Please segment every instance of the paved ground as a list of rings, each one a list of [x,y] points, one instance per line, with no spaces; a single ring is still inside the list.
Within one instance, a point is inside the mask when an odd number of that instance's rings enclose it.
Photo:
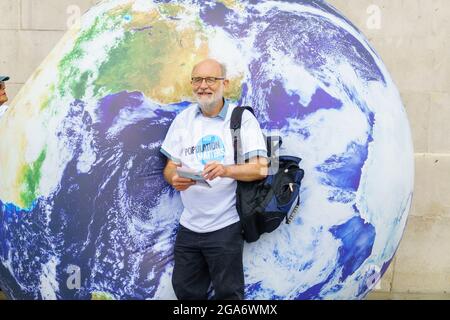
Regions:
[[[367,296],[367,300],[450,300],[450,293],[435,294],[429,293],[431,294],[415,293],[395,293],[373,292]]]

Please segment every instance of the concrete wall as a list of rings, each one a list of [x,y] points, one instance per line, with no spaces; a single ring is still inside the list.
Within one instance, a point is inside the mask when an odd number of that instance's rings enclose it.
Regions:
[[[370,295],[370,299],[387,298],[450,298],[450,58],[450,0],[329,0],[332,4],[342,12],[367,36],[386,64],[399,88],[409,116],[413,134],[416,157],[416,185],[413,205],[405,233],[396,257],[381,282],[381,288]],[[65,32],[75,5],[84,11],[97,0],[0,0],[0,73],[12,76],[8,86],[9,95],[12,99],[26,80]]]

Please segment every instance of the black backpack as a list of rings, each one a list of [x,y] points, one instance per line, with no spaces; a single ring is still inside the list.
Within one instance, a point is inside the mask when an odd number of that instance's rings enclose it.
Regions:
[[[287,225],[291,222],[299,207],[300,201],[299,193],[301,184],[304,174],[304,170],[299,168],[300,158],[292,156],[277,156],[276,151],[281,147],[282,141],[281,137],[277,136],[265,136],[264,134],[268,153],[269,167],[278,165],[278,171],[271,173],[269,170],[269,175],[262,180],[249,182],[237,181],[236,198],[236,207],[242,224],[244,239],[248,242],[253,242],[258,240],[261,234],[275,230],[282,222],[285,218]],[[242,161],[238,161],[238,155],[242,157],[242,149],[240,137],[240,132],[243,110],[249,110],[254,116],[254,110],[250,107],[236,107],[233,111],[230,122],[230,127],[232,136],[234,149],[234,160],[235,164],[242,163]]]

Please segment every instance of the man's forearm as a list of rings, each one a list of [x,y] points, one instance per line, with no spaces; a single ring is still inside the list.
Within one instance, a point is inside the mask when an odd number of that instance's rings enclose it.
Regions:
[[[166,166],[163,172],[164,177],[166,181],[170,184],[172,184],[172,179],[174,175],[175,175],[177,171],[176,172],[177,167],[175,166],[170,165]]]
[[[264,179],[267,175],[268,167],[266,163],[245,163],[247,164],[233,165],[226,166],[226,177],[228,177],[236,180],[249,182],[252,181],[260,180]]]

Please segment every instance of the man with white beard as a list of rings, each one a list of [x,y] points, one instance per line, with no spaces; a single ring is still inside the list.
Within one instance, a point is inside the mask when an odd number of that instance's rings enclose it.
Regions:
[[[175,244],[174,255],[175,264],[172,279],[173,288],[178,299],[185,300],[206,300],[211,282],[215,293],[214,299],[228,299],[239,300],[244,298],[243,243],[242,227],[236,207],[236,181],[256,181],[266,177],[268,170],[267,151],[265,141],[257,119],[246,109],[243,114],[241,132],[243,158],[245,162],[241,164],[234,164],[234,150],[231,137],[230,122],[232,111],[236,106],[224,98],[224,90],[229,85],[225,65],[213,59],[207,59],[200,62],[193,68],[191,80],[192,91],[197,103],[190,106],[178,114],[171,124],[160,151],[168,158],[164,171],[164,179],[179,192],[184,208],[182,214]],[[179,166],[195,172],[209,184],[180,176]]]

